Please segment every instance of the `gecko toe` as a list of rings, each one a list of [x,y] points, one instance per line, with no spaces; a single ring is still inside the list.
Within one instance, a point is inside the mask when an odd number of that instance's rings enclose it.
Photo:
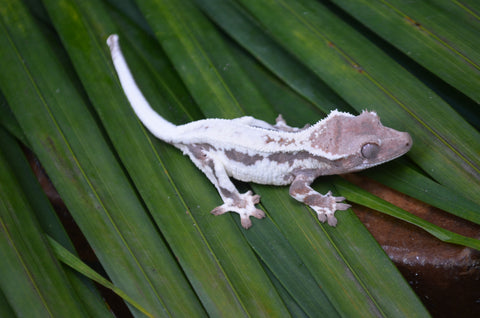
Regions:
[[[265,217],[265,215],[264,211],[263,211],[259,209],[255,209],[255,210],[251,215],[258,219],[261,219]]]
[[[341,203],[337,203],[336,206],[336,210],[346,210],[350,208],[352,206],[349,204]]]
[[[329,225],[333,227],[335,227],[337,225],[337,221],[336,217],[332,214],[328,214],[327,216],[328,222]]]
[[[317,213],[317,216],[320,222],[324,223],[327,219],[327,217],[325,213]]]
[[[223,206],[225,205],[220,205],[222,206],[219,206],[213,209],[210,213],[214,215],[221,215],[229,211]]]
[[[252,223],[249,217],[250,216],[241,216],[241,223],[243,228],[248,229],[252,226]]]

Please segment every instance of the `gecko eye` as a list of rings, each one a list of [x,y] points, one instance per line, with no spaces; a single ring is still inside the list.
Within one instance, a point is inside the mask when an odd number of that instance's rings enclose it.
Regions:
[[[362,156],[367,159],[371,159],[376,157],[380,149],[380,147],[376,144],[370,143],[366,143],[368,144],[363,145],[361,151]]]

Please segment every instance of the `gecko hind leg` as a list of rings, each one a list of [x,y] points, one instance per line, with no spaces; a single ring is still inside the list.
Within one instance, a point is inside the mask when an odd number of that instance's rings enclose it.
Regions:
[[[343,197],[334,197],[330,191],[327,194],[323,195],[313,190],[310,186],[316,176],[307,172],[303,174],[298,174],[292,183],[289,192],[292,197],[299,201],[304,203],[312,208],[317,214],[319,220],[323,223],[327,221],[330,226],[336,226],[337,220],[334,215],[335,211],[340,210],[346,210],[350,208],[350,204],[340,203],[346,199]]]
[[[198,145],[190,145],[186,152],[198,168],[203,172],[216,188],[224,203],[211,211],[212,214],[219,215],[229,212],[237,212],[240,216],[242,226],[246,229],[250,228],[252,224],[250,216],[260,219],[265,217],[265,213],[261,210],[256,208],[255,205],[260,202],[260,195],[254,195],[251,191],[241,194],[236,188],[229,177],[222,162],[215,158],[215,154],[210,151],[209,147]]]

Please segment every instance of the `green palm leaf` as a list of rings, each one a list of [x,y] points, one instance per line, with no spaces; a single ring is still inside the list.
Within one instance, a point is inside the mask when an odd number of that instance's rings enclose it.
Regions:
[[[413,160],[439,182],[462,191],[476,201],[480,200],[476,194],[480,181],[479,154],[480,152],[480,134],[462,118],[437,95],[418,80],[395,63],[384,53],[372,44],[368,43],[364,37],[319,3],[307,0],[297,1],[251,1],[241,1],[251,12],[285,47],[299,58],[314,72],[330,84],[332,88],[358,111],[373,104],[385,123],[401,130],[407,130],[412,134],[416,146],[409,152]],[[283,24],[275,23],[282,20]]]
[[[403,3],[399,1],[340,1],[334,2],[396,47],[445,81],[477,102],[480,102],[480,94],[478,90],[478,82],[470,80],[480,76],[480,50],[479,43],[473,40],[480,31],[478,21],[475,17],[475,13],[457,1],[439,1],[435,3],[422,2],[415,5]],[[465,23],[456,23],[460,20]]]
[[[49,248],[43,233],[16,176],[15,172],[8,160],[8,152],[14,152],[15,143],[2,128],[0,134],[0,143],[1,147],[0,158],[0,245],[2,252],[2,262],[0,262],[0,286],[13,310],[19,315],[30,316],[63,316],[82,317],[88,313],[78,299],[76,294],[65,273]],[[15,158],[16,161],[23,158]]]
[[[10,174],[11,181],[2,180],[3,207],[1,217],[4,237],[10,244],[1,248],[4,253],[2,272],[3,283],[1,287],[7,294],[9,303],[18,312],[22,312],[26,316],[34,316],[45,310],[53,314],[58,315],[66,313],[70,316],[82,316],[87,312],[92,316],[108,317],[109,313],[104,303],[94,289],[92,285],[80,279],[78,274],[67,269],[61,269],[52,255],[43,235],[43,231],[54,237],[70,250],[74,252],[74,248],[33,174],[19,146],[12,137],[0,128],[0,147],[4,161],[1,167],[6,169],[4,176]],[[29,239],[24,239],[25,233],[30,233]],[[39,275],[40,267],[45,271]],[[5,314],[5,317],[14,316]],[[13,249],[17,250],[12,255]]]
[[[18,2],[12,2],[6,7],[12,11],[2,11],[2,18],[7,28],[2,28],[2,69],[7,70],[9,77],[2,77],[2,88],[14,114],[38,157],[39,157],[78,224],[83,231],[112,280],[148,311],[158,313],[170,310],[184,312],[197,312],[200,308],[183,275],[149,218],[110,149],[102,133],[90,113],[84,97],[76,87],[77,82],[72,80],[66,71],[68,65],[60,65],[56,56],[62,58],[62,54],[49,45],[46,38]],[[18,82],[24,89],[22,94],[16,94]],[[155,274],[160,267],[166,275],[161,277]],[[184,306],[184,302],[191,303],[189,307]],[[31,44],[39,42],[38,47]],[[171,301],[164,300],[171,297]]]

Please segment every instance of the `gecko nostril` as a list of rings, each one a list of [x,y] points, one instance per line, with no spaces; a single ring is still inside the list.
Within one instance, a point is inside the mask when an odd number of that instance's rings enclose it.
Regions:
[[[412,146],[413,142],[413,141],[411,137],[408,133],[404,133],[406,134],[405,147],[405,148],[409,148],[408,149]]]

